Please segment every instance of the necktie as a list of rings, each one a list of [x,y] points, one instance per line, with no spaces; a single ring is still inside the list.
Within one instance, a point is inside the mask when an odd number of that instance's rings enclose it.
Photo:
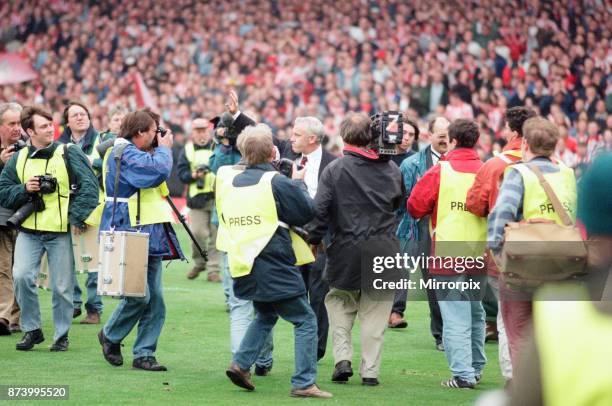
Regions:
[[[308,160],[307,156],[302,156],[301,160],[299,165],[303,167],[305,166]]]

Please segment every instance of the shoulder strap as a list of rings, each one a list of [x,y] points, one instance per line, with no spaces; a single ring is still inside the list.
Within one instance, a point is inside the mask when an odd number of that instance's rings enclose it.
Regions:
[[[68,158],[68,150],[69,144],[63,144],[63,157],[68,175],[69,181],[69,186],[70,194],[72,194],[76,193],[77,185],[76,178],[71,168]]]
[[[538,179],[546,194],[551,201],[555,210],[559,215],[564,225],[572,227],[573,223],[567,212],[558,198],[554,191],[537,166],[531,163],[524,164],[533,172],[534,172]]]
[[[127,147],[128,143],[121,143],[114,148],[112,152],[113,154],[113,158],[116,164],[116,171],[114,180],[113,203],[111,219],[111,227],[114,229],[115,224],[114,223],[116,207],[120,173],[121,163],[121,158],[125,148]]]

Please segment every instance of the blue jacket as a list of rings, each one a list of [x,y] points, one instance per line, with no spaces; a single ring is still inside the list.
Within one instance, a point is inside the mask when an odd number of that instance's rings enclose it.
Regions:
[[[430,156],[431,146],[429,145],[421,151],[403,160],[399,168],[401,172],[406,191],[406,196],[403,203],[398,210],[398,214],[401,218],[397,233],[398,238],[405,240],[419,240],[418,224],[419,220],[415,219],[407,212],[406,205],[407,200],[414,186],[417,182],[425,173],[429,169],[428,164],[431,166]]]
[[[221,144],[217,144],[209,160],[209,166],[212,172],[216,174],[219,168],[223,166],[230,165],[234,165],[238,163],[242,157],[241,155],[235,146],[226,146]]]
[[[301,273],[295,263],[295,259],[288,230],[279,226],[267,245],[255,260],[252,270],[249,275],[233,279],[234,283],[234,293],[239,299],[266,302],[282,300],[306,294],[306,290]],[[292,180],[282,175],[277,175],[272,178],[272,190],[276,204],[278,219],[292,226],[303,226],[315,217],[315,204],[308,194],[305,184],[301,181]],[[262,164],[249,167],[242,173],[235,177],[233,183],[234,187],[242,187],[256,184],[265,172],[275,170],[270,164]]]
[[[156,147],[153,154],[140,150],[130,142],[122,154],[121,165],[117,197],[128,198],[141,189],[156,187],[169,178],[173,163],[171,150],[164,147]],[[128,208],[128,204],[123,202],[117,202],[114,224],[116,231],[140,231],[149,233],[149,256],[161,256],[165,259],[185,259],[172,227],[166,223],[144,225],[136,229],[130,222]],[[111,151],[107,164],[107,175],[105,181],[106,195],[112,199],[115,191],[114,183],[115,179],[116,164]],[[106,231],[111,229],[111,221],[113,201],[106,201],[100,225],[100,231]],[[128,141],[119,138],[112,150],[121,144]]]

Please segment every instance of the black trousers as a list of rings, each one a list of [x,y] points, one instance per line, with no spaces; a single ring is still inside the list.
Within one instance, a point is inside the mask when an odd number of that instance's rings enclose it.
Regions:
[[[324,277],[324,273],[326,260],[326,256],[323,252],[318,252],[315,262],[300,267],[307,291],[310,305],[316,316],[318,330],[317,361],[324,357],[326,350],[329,326],[327,311],[324,302],[325,297],[329,290],[329,286]]]

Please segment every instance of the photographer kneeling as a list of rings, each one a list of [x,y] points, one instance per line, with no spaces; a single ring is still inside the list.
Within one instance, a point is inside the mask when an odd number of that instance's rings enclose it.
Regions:
[[[237,143],[247,166],[224,166],[217,172],[216,201],[220,223],[218,233],[217,246],[228,253],[229,266],[234,283],[234,293],[239,299],[252,300],[256,313],[226,373],[233,383],[248,390],[254,390],[249,370],[256,360],[279,316],[295,325],[295,372],[292,378],[291,396],[328,398],[332,395],[320,390],[315,383],[317,368],[317,322],[308,302],[304,282],[297,266],[307,247],[302,240],[302,250],[293,250],[289,226],[303,226],[315,216],[314,202],[309,196],[303,181],[291,180],[277,173],[271,163],[275,155],[271,130],[265,125],[261,124],[253,127],[247,127],[240,135]]]
[[[35,344],[44,342],[35,278],[38,274],[43,253],[47,253],[51,278],[53,317],[55,328],[54,341],[50,351],[66,351],[68,347],[68,332],[72,321],[73,307],[72,245],[69,224],[79,233],[85,226],[84,221],[98,204],[98,183],[87,158],[79,148],[72,145],[63,145],[53,141],[52,114],[38,107],[26,107],[21,114],[21,125],[30,137],[30,145],[12,156],[0,175],[0,205],[17,211],[6,223],[21,230],[16,241],[13,273],[15,293],[21,312],[21,328],[26,334],[16,346],[17,350],[31,350]]]

